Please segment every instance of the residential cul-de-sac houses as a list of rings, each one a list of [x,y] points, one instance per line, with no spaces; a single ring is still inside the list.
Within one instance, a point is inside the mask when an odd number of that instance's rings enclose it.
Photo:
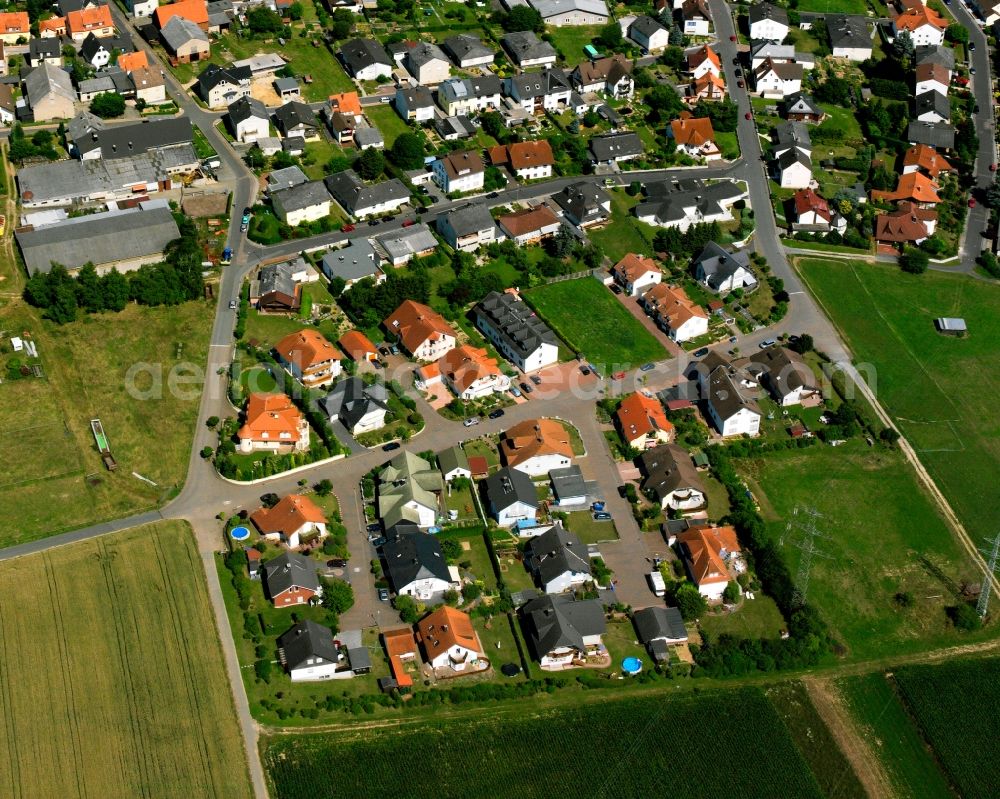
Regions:
[[[900,202],[896,210],[891,212],[880,214],[875,217],[875,225],[874,238],[880,242],[894,245],[919,244],[934,233],[938,218],[937,212],[932,209],[924,208],[909,202]]]
[[[274,111],[274,118],[276,126],[284,137],[300,136],[307,141],[319,139],[319,123],[310,106],[304,103],[293,100],[282,105]]]
[[[601,639],[607,628],[603,606],[599,600],[575,600],[571,595],[559,594],[547,594],[525,604],[521,609],[527,641],[532,653],[543,670],[558,670],[583,665],[589,656],[606,653]]]
[[[930,45],[942,45],[948,24],[947,20],[932,8],[923,4],[922,0],[900,0],[901,9],[892,22],[893,34],[897,35],[904,31],[908,33],[915,47]]]
[[[619,262],[612,267],[611,274],[613,279],[622,289],[626,296],[633,297],[639,297],[662,280],[662,272],[658,264],[651,258],[634,253],[628,253]]]
[[[402,119],[409,121],[422,122],[433,120],[435,116],[435,106],[432,92],[424,86],[420,86],[412,88],[398,88],[393,102],[395,109]]]
[[[354,39],[344,43],[339,51],[338,56],[350,75],[358,80],[365,81],[373,81],[381,77],[390,78],[392,74],[392,61],[381,45],[373,39]]]
[[[935,91],[944,95],[948,94],[951,78],[950,70],[942,64],[929,62],[917,65],[915,72],[915,96],[919,97],[928,92]]]
[[[308,422],[288,396],[281,394],[254,393],[248,398],[244,415],[245,421],[237,434],[240,452],[247,453],[260,451],[281,453],[306,451],[309,447],[310,431]]]
[[[438,248],[438,241],[429,228],[424,222],[384,234],[373,239],[372,243],[376,251],[383,259],[388,261],[394,266],[402,266],[414,258],[419,258],[433,253]]]
[[[322,181],[312,181],[294,187],[273,192],[270,196],[276,216],[291,227],[321,219],[329,215],[331,210],[331,197]]]
[[[551,67],[555,65],[557,58],[557,52],[550,43],[541,40],[533,31],[507,33],[501,40],[501,44],[507,52],[514,64],[523,69],[535,66]]]
[[[347,246],[337,249],[332,249],[323,255],[320,268],[329,280],[342,279],[345,284],[345,289],[366,278],[372,278],[377,284],[382,282],[387,278],[380,266],[380,257],[369,240],[361,238],[348,241]]]
[[[572,81],[580,92],[602,92],[615,99],[630,99],[634,92],[634,81],[632,75],[632,64],[624,55],[618,55],[583,62],[578,65],[571,75]]]
[[[766,40],[780,42],[787,37],[790,29],[787,11],[785,9],[767,2],[760,2],[749,6],[749,31],[751,40]]]
[[[391,213],[409,201],[410,192],[400,180],[395,178],[370,185],[364,183],[351,169],[327,176],[324,180],[328,192],[345,212],[356,218]]]
[[[703,45],[687,55],[687,67],[693,79],[698,79],[708,74],[718,78],[722,78],[722,69],[721,60],[713,48],[707,45]]]
[[[793,228],[818,231],[836,230],[842,234],[846,230],[847,222],[845,218],[831,209],[829,203],[812,189],[808,188],[797,191],[793,196],[792,201],[794,212]]]
[[[783,188],[800,189],[809,187],[812,182],[812,163],[810,155],[796,146],[787,150],[779,155],[776,162],[776,168],[778,175],[778,185]]]
[[[668,335],[672,340],[681,343],[708,333],[708,314],[689,298],[682,287],[661,283],[654,286],[644,294],[642,300],[645,310]]]
[[[918,121],[934,123],[946,123],[950,121],[951,108],[948,96],[932,88],[915,97],[915,113]]]
[[[477,151],[455,151],[434,161],[433,168],[435,182],[440,186],[445,193],[465,193],[481,191],[484,185],[485,167],[482,158]]]
[[[675,227],[684,233],[693,224],[716,221],[722,222],[731,219],[731,209],[734,203],[748,196],[745,185],[731,180],[723,180],[708,184],[698,180],[683,180],[678,182],[660,181],[644,184],[645,199],[632,210],[638,219],[652,225],[664,227]]]
[[[484,495],[489,515],[502,527],[511,527],[523,521],[535,521],[538,508],[538,499],[534,483],[528,475],[521,471],[506,467],[489,476],[484,482]]]
[[[623,399],[614,416],[614,423],[623,439],[629,446],[640,450],[661,443],[668,443],[674,436],[674,426],[667,418],[663,407],[659,400],[639,392],[634,392]]]
[[[658,662],[670,661],[669,646],[687,643],[688,636],[681,613],[678,608],[670,607],[653,606],[635,611],[633,619],[640,641],[647,649],[653,659]]]
[[[450,483],[457,478],[471,479],[472,475],[467,456],[461,445],[455,445],[437,453],[438,466],[446,483]]]
[[[334,679],[340,666],[341,654],[335,643],[332,630],[308,619],[298,623],[277,639],[280,663],[287,669],[292,682],[315,681]],[[348,676],[353,673],[347,670]]]
[[[318,388],[331,384],[341,373],[342,353],[320,333],[313,329],[305,329],[285,336],[275,345],[274,349],[280,363],[290,375],[308,388]]]
[[[943,173],[950,173],[955,171],[951,164],[932,147],[921,144],[916,144],[909,148],[904,155],[902,171],[904,175],[914,172],[922,172],[935,181]]]
[[[250,515],[250,520],[265,539],[279,542],[293,549],[297,549],[305,538],[310,537],[324,538],[328,533],[327,520],[322,510],[307,496],[296,494],[289,494],[282,498],[272,507],[262,507]]]
[[[417,623],[417,640],[423,647],[427,663],[435,670],[444,670],[460,674],[468,670],[486,657],[476,631],[468,614],[444,604]]]
[[[672,120],[668,129],[668,137],[673,140],[678,152],[682,152],[692,158],[700,158],[707,162],[718,160],[722,158],[721,152],[715,141],[715,136],[711,119],[706,117],[694,118],[690,112],[685,111],[680,114],[680,119]]]
[[[295,552],[287,551],[262,565],[264,587],[267,596],[277,608],[305,604],[322,597],[323,590],[317,572],[318,562]]]
[[[750,257],[744,249],[733,253],[728,252],[715,242],[709,242],[694,260],[693,265],[696,279],[708,288],[718,293],[727,293],[737,288],[750,288],[756,285],[757,280],[750,267]]]
[[[420,361],[434,361],[456,346],[456,335],[454,330],[441,315],[429,307],[413,300],[405,300],[383,323],[383,327],[391,334],[396,336],[403,347],[411,356]]]
[[[711,31],[711,12],[706,0],[684,0],[680,12],[680,18],[683,24],[683,31],[686,36],[708,37]]]
[[[494,346],[500,354],[526,374],[558,362],[558,340],[553,332],[520,297],[506,292],[491,292],[479,303],[473,307],[472,316],[475,326]]]
[[[242,97],[228,106],[227,120],[230,130],[237,141],[245,143],[252,143],[269,135],[270,124],[268,111],[262,102],[254,98]]]
[[[542,476],[554,469],[570,466],[572,455],[572,447],[565,429],[561,423],[552,419],[540,418],[525,420],[509,428],[504,432],[500,445],[500,453],[505,464],[530,476]]]
[[[739,374],[736,369],[722,359],[724,361],[713,368],[699,372],[699,387],[706,404],[707,414],[713,425],[724,438],[745,435],[756,437],[759,433],[762,414],[755,400],[757,384],[749,381]]]
[[[591,137],[589,143],[593,164],[609,164],[632,160],[641,157],[644,151],[641,139],[636,132],[622,132],[624,133],[611,134]]]
[[[458,68],[467,69],[479,66],[486,66],[492,64],[496,54],[492,49],[484,45],[478,37],[463,33],[448,38],[442,44],[442,48]]]
[[[337,343],[338,347],[353,360],[357,363],[370,362],[377,360],[378,354],[376,346],[363,332],[356,330],[351,330],[341,336]]]
[[[754,80],[755,92],[761,97],[782,99],[801,90],[802,86],[803,68],[801,64],[795,63],[777,63],[770,57],[754,70]]]
[[[438,103],[448,116],[464,114],[470,115],[486,110],[500,108],[502,103],[502,84],[500,78],[491,74],[486,76],[467,78],[449,78],[441,83],[438,88]]]
[[[496,240],[496,225],[487,205],[480,203],[471,203],[447,212],[437,218],[436,225],[440,234],[452,248],[471,253]]]
[[[573,465],[552,470],[548,474],[553,498],[553,504],[560,508],[585,506],[590,496],[600,496],[600,491],[593,482],[589,484],[583,477],[582,471],[578,465]]]
[[[463,400],[470,401],[507,391],[511,384],[510,378],[502,372],[496,359],[489,356],[486,350],[468,345],[462,345],[449,351],[435,362],[420,367],[415,374],[415,385],[424,390],[429,390],[443,382],[450,391]]]
[[[437,45],[427,42],[421,42],[408,51],[404,61],[406,68],[418,83],[425,86],[437,85],[450,76],[451,63],[446,55]]]
[[[577,537],[566,530],[560,523],[556,523],[545,532],[540,535],[532,537],[525,546],[524,561],[526,567],[538,585],[548,594],[560,594],[582,585],[593,580],[590,560],[587,548]]]
[[[378,514],[387,529],[401,522],[411,523],[421,528],[428,528],[434,525],[441,513],[441,494],[444,490],[444,482],[440,472],[427,461],[414,453],[404,451],[394,457],[378,476]]]
[[[388,409],[388,394],[384,383],[365,384],[361,378],[353,376],[337,382],[327,395],[318,400],[317,408],[330,423],[340,422],[349,433],[354,436],[380,429],[385,426],[385,420]]]
[[[562,226],[560,219],[547,205],[541,204],[534,207],[498,217],[497,223],[506,236],[520,246],[536,243],[557,233]]]
[[[639,464],[644,477],[641,486],[643,493],[658,503],[663,511],[667,509],[685,511],[695,510],[705,506],[707,498],[705,487],[692,461],[690,453],[675,444],[667,443],[646,450],[640,455]]]

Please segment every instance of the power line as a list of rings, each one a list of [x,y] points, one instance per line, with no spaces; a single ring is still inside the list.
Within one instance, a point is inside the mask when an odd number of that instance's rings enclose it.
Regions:
[[[815,538],[822,538],[832,541],[829,536],[819,530],[817,526],[817,519],[823,519],[822,514],[810,507],[796,507],[793,511],[793,517],[786,526],[786,533],[791,533],[793,529],[799,529],[802,533],[802,539],[790,543],[802,551],[794,588],[793,603],[800,606],[805,604],[807,596],[813,558],[819,557],[833,561],[832,556],[824,554],[820,548],[816,546]],[[803,516],[809,517],[804,521],[799,521],[800,511]]]
[[[990,550],[980,549],[980,551],[989,556],[985,573],[977,605],[977,611],[980,617],[984,619],[987,614],[993,579],[993,576],[997,569],[998,561],[1000,558],[1000,532],[991,542],[988,538],[987,540],[992,546]]]

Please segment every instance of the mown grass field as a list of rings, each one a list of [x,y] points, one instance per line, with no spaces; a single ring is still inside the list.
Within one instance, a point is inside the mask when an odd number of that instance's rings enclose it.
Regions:
[[[859,262],[805,259],[799,262],[800,272],[844,336],[870,384],[975,540],[996,534],[996,520],[1000,514],[1000,494],[996,490],[996,476],[1000,469],[1000,373],[994,368],[1000,351],[1000,286],[958,275],[931,272],[918,276],[905,275],[893,267],[870,265]],[[935,331],[933,319],[944,316],[965,317],[971,334],[963,339],[941,336]]]
[[[667,350],[622,305],[608,289],[595,279],[585,277],[539,286],[525,292],[525,296],[537,311],[568,344],[592,363],[609,367],[637,366],[645,362],[662,360],[667,357]]]
[[[589,231],[588,236],[593,242],[601,247],[604,252],[611,260],[616,262],[629,253],[648,255],[652,254],[652,240],[655,230],[639,220],[629,212],[638,202],[641,197],[631,197],[622,190],[612,190],[608,192],[612,198],[611,221],[603,227]]]
[[[200,382],[188,385],[170,378],[199,374],[205,362],[212,316],[212,306],[199,302],[160,308],[128,307],[122,313],[94,315],[64,326],[52,325],[18,300],[0,306],[0,329],[13,336],[29,330],[37,347],[45,378],[7,379],[6,365],[13,356],[7,336],[0,343],[0,442],[6,454],[0,474],[0,546],[7,546],[157,506],[183,485],[200,398]],[[103,467],[88,422],[97,416],[102,422],[119,469],[112,474]],[[156,483],[153,487],[131,475],[134,470]]]
[[[872,658],[967,640],[967,634],[957,633],[948,621],[945,608],[956,603],[955,593],[962,580],[979,580],[978,572],[922,490],[900,452],[870,448],[858,438],[837,448],[823,446],[769,453],[765,458],[741,464],[741,470],[750,478],[771,534],[783,542],[781,549],[795,576],[803,555],[804,534],[800,526],[810,521],[804,510],[810,507],[820,514],[815,527],[824,535],[813,540],[820,554],[812,557],[807,599],[818,608],[851,658]],[[910,592],[914,606],[902,609],[893,600],[898,592]]]
[[[243,747],[200,561],[189,526],[180,522],[166,522],[0,564],[0,601],[7,610],[0,618],[0,787],[4,797],[157,797],[161,799],[199,797],[237,798],[251,795]]]
[[[262,740],[262,751],[275,799],[315,799],[404,795],[413,799],[448,796],[541,798],[567,794],[574,785],[591,798],[659,796],[702,799],[776,796],[819,797],[821,792],[776,712],[759,691],[751,689],[678,699],[650,698],[617,699],[549,712],[532,709],[515,716],[473,717],[415,724],[402,731],[384,729],[368,732],[275,737]]]
[[[948,782],[899,699],[889,679],[879,672],[863,676],[846,678],[838,681],[837,686],[846,703],[858,732],[879,757],[897,795],[903,799],[917,799],[951,795]]]
[[[996,713],[1000,703],[1000,659],[988,659],[950,662],[933,666],[908,666],[895,671],[894,678],[907,707],[921,729],[953,786],[964,799],[986,799],[996,796],[1000,777],[1000,719]]]

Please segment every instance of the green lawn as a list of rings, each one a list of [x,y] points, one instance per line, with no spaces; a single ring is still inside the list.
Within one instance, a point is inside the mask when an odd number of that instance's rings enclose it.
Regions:
[[[842,679],[835,684],[847,706],[855,724],[857,731],[879,757],[897,795],[903,799],[920,799],[924,797],[944,797],[953,795],[946,779],[915,725],[900,701],[889,678],[880,673]]]
[[[700,618],[700,625],[706,633],[712,636],[728,634],[743,638],[777,638],[782,630],[786,629],[786,623],[780,611],[772,598],[760,591],[755,594],[755,599],[744,601],[741,607],[732,613],[718,614],[703,614]]]
[[[716,142],[722,153],[724,159],[733,160],[739,158],[740,151],[736,132],[717,132],[715,135]]]
[[[525,297],[537,311],[570,346],[596,364],[621,367],[660,360],[668,356],[665,348],[630,314],[607,288],[593,278],[585,278],[559,282],[537,287],[525,292]]]
[[[404,121],[390,104],[365,107],[365,115],[373,125],[379,129],[383,136],[386,149],[391,148],[398,136],[412,130],[406,121]]]
[[[818,127],[824,130],[836,130],[840,135],[840,141],[847,144],[864,142],[859,123],[855,114],[852,110],[829,104],[819,104],[827,116]],[[817,150],[823,150],[819,146]]]
[[[851,658],[872,658],[963,641],[947,619],[945,609],[956,602],[955,593],[964,580],[979,580],[977,570],[952,535],[899,452],[871,448],[857,439],[837,448],[823,446],[770,453],[763,459],[742,463],[740,469],[751,479],[771,534],[778,539],[793,575],[797,575],[803,552],[798,546],[805,536],[801,526],[808,520],[803,510],[796,515],[795,509],[811,508],[821,514],[815,525],[824,535],[813,540],[820,553],[812,558],[807,599],[818,608]],[[911,592],[915,604],[907,609],[898,608],[893,599],[898,592]]]
[[[802,259],[798,266],[810,287],[844,335],[859,365],[880,399],[976,541],[996,534],[996,520],[1000,514],[1000,496],[995,488],[1000,467],[1000,376],[994,367],[1000,350],[1000,285],[932,271],[915,278],[893,268],[848,261]],[[963,339],[941,336],[935,331],[933,321],[940,316],[965,317],[972,335]]]
[[[613,541],[619,538],[615,524],[613,520],[601,521],[594,520],[592,513],[588,510],[569,512],[565,525],[582,543],[589,544],[607,541]]]
[[[585,58],[584,47],[590,44],[600,31],[600,26],[570,26],[547,26],[547,32],[552,36],[552,44],[565,58],[567,64],[576,65]],[[597,47],[603,52],[603,48]]]
[[[635,218],[629,211],[636,204],[639,198],[629,197],[623,190],[613,190],[609,192],[612,199],[612,214],[610,222],[602,228],[589,231],[587,235],[593,242],[601,247],[604,252],[615,263],[630,252],[648,255],[652,254],[652,243],[653,229]]]

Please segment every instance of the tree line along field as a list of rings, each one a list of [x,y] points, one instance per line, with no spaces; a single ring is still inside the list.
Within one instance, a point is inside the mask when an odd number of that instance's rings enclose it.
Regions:
[[[1000,341],[1000,285],[959,275],[931,272],[918,276],[903,274],[896,268],[853,261],[802,259],[796,265],[812,291],[847,340],[857,364],[870,365],[868,381],[974,539],[995,535],[994,521],[1000,514],[1000,495],[996,490],[996,475],[1000,469],[1000,374],[995,367]],[[970,332],[966,339],[938,335],[933,319],[946,316],[964,317]]]
[[[667,351],[619,301],[607,288],[594,278],[585,277],[542,285],[526,291],[524,295],[530,304],[565,342],[591,362],[606,367],[634,367],[648,361],[657,361],[668,357]]]
[[[0,795],[14,799],[41,797],[157,797],[237,799],[251,795],[244,750],[202,569],[189,526],[181,522],[164,522],[0,564],[0,654]]]
[[[37,312],[19,301],[0,306],[0,330],[8,331],[0,345],[0,439],[6,456],[0,470],[0,548],[155,507],[184,482],[200,397],[201,382],[180,386],[181,392],[171,390],[170,375],[173,368],[183,368],[182,376],[196,374],[205,364],[212,308],[201,301],[154,308],[131,305],[119,314],[95,314],[61,327],[41,318]],[[11,361],[24,355],[11,352],[8,335],[20,335],[27,330],[37,346],[43,377],[10,378]],[[103,466],[88,423],[95,417],[102,421],[119,468],[111,474]],[[130,368],[148,363],[148,370],[137,374],[132,382],[138,393],[128,391]],[[155,487],[134,477],[134,471],[155,482]]]
[[[995,625],[978,634],[957,631],[948,618],[946,609],[959,603],[958,587],[982,577],[915,478],[912,470],[900,451],[869,447],[859,438],[838,447],[819,446],[774,452],[738,463],[761,506],[761,512],[793,574],[798,574],[811,510],[817,512],[815,546],[818,553],[811,558],[807,597],[829,624],[846,657],[855,661],[883,657],[968,641],[971,635],[994,635]],[[911,602],[905,607],[896,595],[907,594]]]
[[[406,796],[415,799],[459,796],[531,799],[573,794],[601,798],[669,796],[673,799],[722,799],[784,796],[804,799],[823,795],[774,708],[757,689],[745,689],[668,699],[662,696],[622,698],[549,711],[518,710],[517,716],[481,715],[439,722],[431,720],[396,730],[384,728],[366,731],[263,738],[262,751],[275,799]]]
[[[965,799],[987,799],[997,796],[1000,772],[1000,659],[953,661],[938,665],[907,666],[896,670],[893,675],[900,695],[958,794]]]

